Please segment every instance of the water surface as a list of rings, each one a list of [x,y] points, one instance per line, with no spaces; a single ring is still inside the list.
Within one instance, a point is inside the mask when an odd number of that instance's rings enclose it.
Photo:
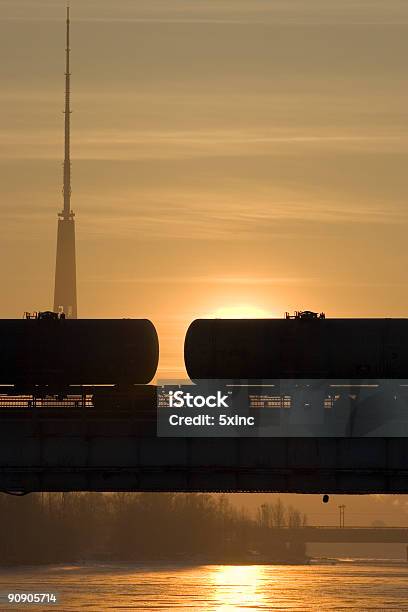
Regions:
[[[69,565],[11,568],[3,568],[0,573],[0,592],[3,596],[10,591],[29,591],[40,592],[49,591],[57,593],[59,601],[56,606],[24,606],[24,609],[46,610],[55,609],[67,611],[95,610],[214,610],[218,611],[251,610],[408,610],[408,565],[403,563],[386,563],[344,562],[333,565],[279,566],[262,565],[232,566],[167,566],[143,567],[135,565]],[[3,599],[0,605],[0,610],[23,609],[22,605],[8,606]]]

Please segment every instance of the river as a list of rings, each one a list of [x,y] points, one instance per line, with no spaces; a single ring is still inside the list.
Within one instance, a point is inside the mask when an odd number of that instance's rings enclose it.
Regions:
[[[251,610],[408,610],[408,564],[401,562],[383,562],[345,561],[331,565],[321,564],[298,566],[281,565],[211,566],[164,566],[144,567],[133,565],[90,565],[86,564],[11,568],[2,568],[0,575],[0,610],[47,610],[54,609],[67,611],[138,610],[214,610],[218,611]],[[8,605],[7,594],[13,592],[56,593],[57,603],[53,605]]]

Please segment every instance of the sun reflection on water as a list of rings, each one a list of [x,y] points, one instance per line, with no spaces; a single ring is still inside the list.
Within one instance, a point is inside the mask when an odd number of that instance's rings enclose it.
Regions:
[[[215,569],[212,579],[214,587],[214,599],[217,600],[217,610],[225,612],[231,610],[244,610],[248,608],[258,609],[263,607],[265,601],[261,586],[264,579],[264,566],[254,565],[252,566],[220,566]]]

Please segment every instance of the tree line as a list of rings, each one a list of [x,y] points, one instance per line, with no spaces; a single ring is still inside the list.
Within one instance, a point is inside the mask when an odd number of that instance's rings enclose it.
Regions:
[[[287,560],[304,555],[303,543],[292,543],[292,553],[288,553],[288,544],[275,535],[272,540],[268,536],[269,528],[276,527],[291,529],[306,524],[306,517],[294,508],[285,506],[279,498],[272,503],[262,505],[255,516],[235,507],[225,495],[157,493],[71,493],[31,494],[21,498],[1,493],[0,498],[0,557],[2,565],[15,564],[77,562],[83,561],[152,563],[205,562],[236,562],[269,558]]]

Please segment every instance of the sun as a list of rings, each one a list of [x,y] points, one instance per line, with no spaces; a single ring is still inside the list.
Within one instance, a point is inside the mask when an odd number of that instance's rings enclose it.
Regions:
[[[220,307],[211,312],[208,316],[208,318],[237,319],[269,318],[276,316],[271,312],[257,306],[243,303],[244,304],[237,304]]]

